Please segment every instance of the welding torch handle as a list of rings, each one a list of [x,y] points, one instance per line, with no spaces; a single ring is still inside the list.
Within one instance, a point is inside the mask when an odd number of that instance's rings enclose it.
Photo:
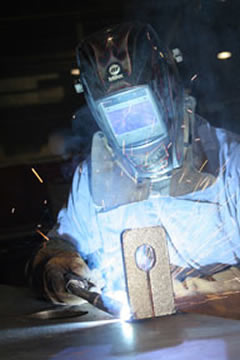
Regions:
[[[91,304],[97,308],[110,314],[117,317],[120,317],[121,309],[122,306],[121,303],[113,299],[100,294],[96,292],[92,292],[82,287],[81,281],[74,279],[69,279],[66,285],[66,290],[74,295],[86,300]]]

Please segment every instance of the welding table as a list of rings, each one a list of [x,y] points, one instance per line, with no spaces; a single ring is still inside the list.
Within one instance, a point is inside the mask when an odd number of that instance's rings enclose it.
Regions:
[[[1,296],[0,303],[0,360],[44,360],[48,359],[57,360],[131,359],[142,360],[166,359],[170,360],[181,359],[185,360],[212,359],[221,360],[230,359],[235,360],[240,359],[240,320],[231,320],[218,317],[196,314],[185,314],[181,313],[152,320],[144,320],[132,323],[124,323],[97,309],[88,304],[82,304],[83,310],[89,310],[88,314],[77,317],[54,320],[42,320],[29,318],[27,314],[49,308],[48,304],[34,298],[28,289],[0,285]]]

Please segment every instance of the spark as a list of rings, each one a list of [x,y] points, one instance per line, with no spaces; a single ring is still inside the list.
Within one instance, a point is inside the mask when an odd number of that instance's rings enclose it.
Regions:
[[[222,173],[222,176],[226,169],[226,166],[228,162],[230,159],[228,159],[224,162],[226,163],[223,163],[222,167],[220,167],[216,170],[220,172],[218,173]]]
[[[201,172],[208,162],[207,158],[201,166],[199,170],[199,172]]]
[[[125,155],[125,140],[123,140],[122,145],[122,154]]]
[[[208,187],[210,183],[210,179],[207,179],[206,183],[205,184],[202,188],[201,191],[203,191]]]
[[[185,173],[183,172],[178,182],[180,184],[182,182],[185,175]]]
[[[167,149],[168,149],[172,146],[172,142],[171,142],[167,145]]]
[[[192,114],[193,113],[192,109],[188,108],[187,111],[188,113]]]
[[[196,142],[200,141],[200,137],[198,137],[193,140]]]
[[[198,77],[198,74],[194,74],[190,80],[193,81]]]
[[[11,210],[11,213],[14,214],[16,209],[14,206]]]
[[[133,179],[135,183],[137,183],[138,177],[137,173],[135,173],[134,178],[135,179]]]
[[[44,203],[45,206],[47,204],[47,200],[44,200],[43,204]]]
[[[38,179],[40,182],[41,183],[43,183],[43,180],[42,179],[34,168],[31,168],[31,169],[34,174]]]
[[[194,189],[194,192],[198,190],[200,186],[201,181],[202,182],[201,178],[197,183]]]
[[[145,156],[145,161],[144,162],[146,167],[148,164],[148,159],[150,155],[148,151]]]
[[[50,239],[43,233],[38,229],[35,231],[40,234],[45,240],[49,241]]]

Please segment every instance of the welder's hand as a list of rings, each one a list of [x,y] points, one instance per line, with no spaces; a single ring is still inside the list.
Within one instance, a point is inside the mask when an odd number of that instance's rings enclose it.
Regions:
[[[91,291],[101,291],[102,282],[100,277],[97,271],[91,271],[88,267],[84,260],[80,257],[78,253],[69,251],[62,251],[57,253],[48,260],[45,265],[42,272],[42,277],[43,293],[44,297],[50,300],[54,303],[65,303],[70,304],[83,302],[83,300],[71,294],[66,291],[66,275],[70,274],[74,274],[81,277],[83,280],[83,286],[85,286]]]

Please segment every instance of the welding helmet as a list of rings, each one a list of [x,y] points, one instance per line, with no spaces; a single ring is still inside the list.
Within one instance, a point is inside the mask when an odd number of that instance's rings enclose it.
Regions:
[[[139,179],[143,178],[158,179],[164,175],[171,174],[172,170],[181,166],[183,159],[183,90],[172,54],[161,43],[154,29],[148,24],[134,22],[113,26],[92,35],[81,42],[77,48],[77,58],[80,71],[80,81],[89,107],[98,125],[104,134],[110,146],[119,157],[128,170]]]

